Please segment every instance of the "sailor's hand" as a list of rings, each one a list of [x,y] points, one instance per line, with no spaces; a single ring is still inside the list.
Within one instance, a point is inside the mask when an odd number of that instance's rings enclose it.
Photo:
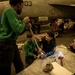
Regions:
[[[26,16],[23,20],[27,21],[25,22],[28,23],[29,23],[30,20],[28,16]]]
[[[27,26],[28,28],[32,28],[32,27],[31,23],[28,23]]]
[[[41,51],[45,54],[46,54],[45,51]]]
[[[27,29],[31,29],[32,27],[33,26],[29,23],[27,23],[26,26]]]
[[[46,58],[46,54],[44,54],[44,58]]]
[[[41,55],[41,59],[45,59],[46,58],[46,54],[45,53],[42,57]]]
[[[40,47],[38,50],[38,53],[41,53],[43,51]]]

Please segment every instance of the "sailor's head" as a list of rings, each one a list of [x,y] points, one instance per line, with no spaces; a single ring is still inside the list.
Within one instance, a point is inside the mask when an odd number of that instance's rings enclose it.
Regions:
[[[46,33],[46,38],[44,38],[48,41],[49,41],[54,38],[54,32],[50,31]]]
[[[23,5],[23,0],[9,0],[9,4],[15,9],[16,13],[20,15],[22,11]]]
[[[31,33],[29,31],[27,34],[27,38],[32,38],[33,37]]]
[[[30,33],[32,32],[28,32],[27,34],[27,38],[31,41],[35,40],[34,39],[32,34]]]

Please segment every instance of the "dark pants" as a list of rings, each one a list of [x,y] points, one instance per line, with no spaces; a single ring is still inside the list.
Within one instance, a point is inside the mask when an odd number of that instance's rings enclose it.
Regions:
[[[16,74],[23,70],[24,68],[23,63],[22,63],[19,51],[15,41],[11,42],[13,41],[5,40],[0,40],[0,75],[11,75],[11,65],[13,62],[16,72]]]
[[[35,61],[34,57],[25,57],[26,67],[24,68],[26,68],[33,63],[34,59]]]
[[[25,59],[26,65],[25,69],[26,68],[33,63],[35,59],[34,56],[26,56]],[[37,51],[32,52],[36,55],[38,55]]]

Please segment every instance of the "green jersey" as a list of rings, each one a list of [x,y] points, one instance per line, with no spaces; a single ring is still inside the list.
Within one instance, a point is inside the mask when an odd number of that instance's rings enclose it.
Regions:
[[[0,39],[6,39],[11,40],[15,40],[19,37],[17,36],[22,33],[25,29],[26,25],[26,21],[23,20],[21,23],[19,22],[17,13],[15,11],[12,7],[5,9],[2,15],[1,22],[1,26],[0,35]]]
[[[31,43],[28,39],[26,42],[25,40],[24,46],[25,56],[28,56],[26,57],[30,56],[34,56],[34,53],[33,53],[36,47],[36,45],[34,41],[32,42]]]

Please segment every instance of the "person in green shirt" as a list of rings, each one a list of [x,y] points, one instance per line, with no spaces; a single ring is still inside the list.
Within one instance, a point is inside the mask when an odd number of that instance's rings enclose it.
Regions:
[[[30,27],[32,25],[29,24],[28,26],[28,24],[30,20],[28,16],[27,17],[23,17],[25,18],[20,22],[19,23],[18,16],[19,15],[20,15],[22,11],[23,5],[23,1],[21,0],[9,0],[9,5],[10,3],[11,7],[5,9],[3,13],[2,12],[1,24],[0,28],[1,26],[0,37],[0,75],[11,75],[11,64],[13,63],[15,68],[16,74],[23,70],[24,68],[21,58],[19,52],[17,44],[16,46],[16,41],[19,35],[25,32],[26,26]]]
[[[24,43],[24,47],[25,57],[26,67],[27,67],[32,64],[32,63],[36,58],[37,60],[38,53],[38,49],[35,42],[34,38],[31,33],[28,33],[27,35],[27,39]],[[37,42],[37,39],[36,40]]]

